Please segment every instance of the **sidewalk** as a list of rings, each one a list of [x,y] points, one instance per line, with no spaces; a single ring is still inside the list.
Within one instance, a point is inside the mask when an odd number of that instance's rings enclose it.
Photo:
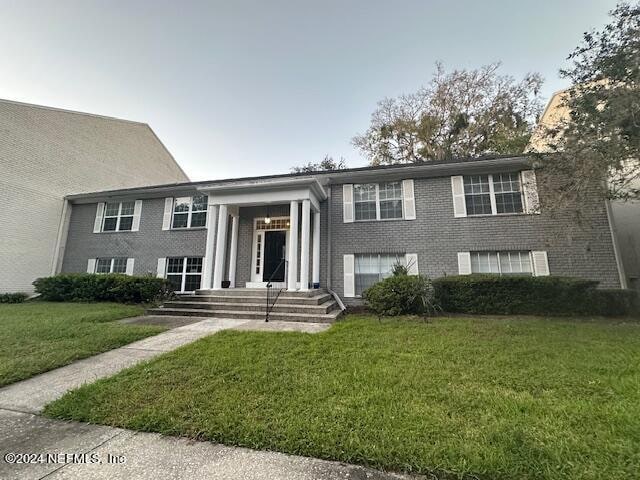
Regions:
[[[112,427],[49,419],[37,415],[46,404],[58,398],[69,390],[114,374],[123,369],[224,329],[272,331],[299,331],[314,333],[325,330],[330,325],[287,322],[269,322],[223,319],[205,319],[160,334],[25,380],[0,389],[0,479],[137,479],[160,478],[166,479],[275,480],[320,480],[359,479],[380,480],[405,479],[414,477],[385,473],[363,467],[273,452],[258,451],[148,433],[140,433]],[[5,461],[6,453],[45,454],[42,458],[31,458],[33,463],[13,463]]]

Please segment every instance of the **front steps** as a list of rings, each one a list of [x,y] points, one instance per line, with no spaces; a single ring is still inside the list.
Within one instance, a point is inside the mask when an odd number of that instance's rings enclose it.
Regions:
[[[160,307],[147,310],[147,314],[152,315],[190,316],[222,318],[264,320],[266,307],[266,289],[239,289],[199,290],[192,294],[184,294],[173,300],[167,301]],[[334,298],[324,288],[305,292],[290,292],[285,290],[281,292],[269,314],[269,319],[276,321],[289,321],[323,323],[333,323],[342,312]],[[279,290],[273,289],[272,294],[272,301]]]

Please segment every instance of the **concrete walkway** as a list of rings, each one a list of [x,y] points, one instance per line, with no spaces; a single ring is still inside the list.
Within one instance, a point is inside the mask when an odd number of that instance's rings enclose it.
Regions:
[[[31,413],[39,413],[45,405],[59,398],[68,391],[87,383],[92,383],[99,379],[114,375],[121,370],[222,330],[232,329],[272,331],[297,331],[314,333],[327,329],[330,325],[324,324],[289,322],[268,322],[253,320],[229,319],[219,319],[215,318],[197,321],[124,346],[21,381],[0,389],[0,408],[15,411]]]
[[[357,479],[384,480],[416,478],[397,474],[385,473],[363,467],[273,452],[257,451],[147,433],[141,433],[110,427],[49,419],[37,415],[46,404],[60,397],[68,390],[116,373],[120,370],[224,329],[319,332],[330,325],[287,322],[268,322],[222,319],[204,319],[34,377],[0,389],[0,479],[137,479],[160,478],[166,479],[275,480],[322,480]],[[15,463],[15,454],[33,454],[27,463]]]

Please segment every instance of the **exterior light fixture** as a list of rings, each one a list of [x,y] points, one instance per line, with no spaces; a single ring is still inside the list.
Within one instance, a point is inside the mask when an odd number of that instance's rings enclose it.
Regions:
[[[268,211],[267,209],[267,213],[264,219],[264,221],[265,225],[269,225],[271,223],[271,219]]]

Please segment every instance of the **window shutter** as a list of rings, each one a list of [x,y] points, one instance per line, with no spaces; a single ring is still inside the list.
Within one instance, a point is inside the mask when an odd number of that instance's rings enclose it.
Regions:
[[[549,276],[550,274],[548,262],[547,251],[531,251],[533,270],[535,276]]]
[[[417,275],[419,274],[418,267],[418,255],[416,254],[406,254],[405,256],[405,260],[409,275]]]
[[[137,200],[135,201],[134,210],[134,214],[132,224],[132,231],[139,231],[140,220],[141,214],[142,204],[142,200]]]
[[[350,223],[354,221],[354,214],[353,191],[353,184],[343,184],[343,223]]]
[[[355,297],[355,276],[354,272],[355,268],[355,258],[353,254],[348,254],[343,256],[344,268],[344,297]]]
[[[165,198],[164,212],[162,230],[168,230],[171,228],[171,224],[173,209],[173,205],[174,201],[173,197]]]
[[[458,252],[458,273],[461,275],[468,275],[472,273],[471,266],[471,261],[470,252]]]
[[[465,198],[464,189],[464,181],[463,176],[452,176],[451,179],[453,201],[454,211],[454,217],[466,217],[467,215]]]
[[[105,208],[105,204],[106,203],[102,202],[97,204],[96,216],[94,222],[94,224],[93,233],[97,233],[101,232],[104,213]]]
[[[162,258],[158,258],[157,267],[157,277],[160,278],[165,278],[166,264],[166,260],[168,260],[164,257]]]
[[[404,209],[404,220],[416,220],[416,210],[414,194],[414,182],[412,178],[407,180],[403,180],[402,185]]]
[[[96,267],[96,263],[97,259],[93,258],[89,258],[91,259],[88,259],[87,269],[87,273],[95,273]]]
[[[540,208],[537,186],[536,175],[534,170],[521,171],[521,180],[523,192],[525,208],[525,213],[534,214],[540,214]]]
[[[125,270],[126,275],[133,275],[134,265],[135,258],[127,258],[126,265],[126,272]]]

